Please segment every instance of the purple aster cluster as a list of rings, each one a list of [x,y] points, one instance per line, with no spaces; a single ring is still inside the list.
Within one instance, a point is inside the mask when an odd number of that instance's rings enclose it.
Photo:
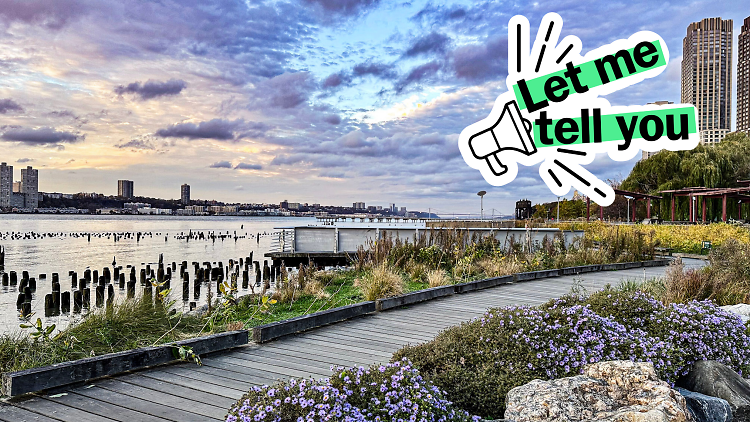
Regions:
[[[693,363],[699,360],[716,360],[731,367],[741,374],[750,371],[750,338],[740,317],[722,310],[710,301],[664,305],[643,292],[627,293],[610,293],[602,292],[591,297],[571,296],[559,299],[539,308],[517,307],[490,310],[477,321],[481,331],[480,342],[472,361],[477,362],[491,355],[497,365],[507,366],[509,370],[521,370],[533,377],[558,378],[580,374],[584,365],[601,361],[626,360],[652,362],[661,378],[671,383],[688,372]]]
[[[439,421],[470,421],[479,419],[453,407],[438,388],[425,381],[408,360],[404,359],[386,365],[370,367],[332,368],[334,372],[331,378],[316,380],[312,379],[292,380],[270,386],[254,387],[229,411],[226,422],[274,421],[278,422],[359,421],[363,422],[378,421],[418,422]]]

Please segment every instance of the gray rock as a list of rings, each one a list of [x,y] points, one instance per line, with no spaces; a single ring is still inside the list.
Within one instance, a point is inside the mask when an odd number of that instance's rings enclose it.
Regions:
[[[736,314],[741,317],[743,322],[747,323],[750,319],[750,304],[744,304],[728,305],[719,307],[728,312]]]
[[[727,401],[732,409],[734,422],[750,422],[750,384],[730,368],[715,361],[699,361],[694,364],[692,369],[687,375],[678,381],[677,385],[688,390],[710,396],[718,397]]]
[[[694,419],[698,422],[732,422],[732,411],[730,405],[726,400],[716,397],[709,396],[679,388],[678,389],[679,393],[685,398],[688,407]]]
[[[624,361],[609,361],[585,366],[583,375],[553,380],[535,380],[511,390],[506,397],[506,411],[503,417],[518,422],[543,422],[583,421],[596,420],[602,422],[683,422],[692,420],[684,398],[665,382],[659,380],[651,363]]]

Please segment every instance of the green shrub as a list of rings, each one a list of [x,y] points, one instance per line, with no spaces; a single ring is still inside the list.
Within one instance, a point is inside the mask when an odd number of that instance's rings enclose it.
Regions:
[[[285,421],[358,421],[362,422],[379,421],[469,421],[473,419],[465,412],[456,409],[445,399],[441,391],[424,380],[407,360],[402,360],[384,366],[337,368],[329,379],[315,380],[293,379],[288,382],[279,382],[271,386],[254,387],[231,408],[226,418],[226,422],[246,422],[264,420]]]
[[[550,379],[578,375],[586,364],[606,360],[651,361],[662,379],[672,383],[686,372],[695,361],[706,359],[721,361],[741,373],[750,374],[750,339],[740,319],[723,311],[710,302],[695,302],[665,305],[642,292],[626,292],[609,289],[587,297],[573,295],[554,300],[538,308],[520,307],[492,309],[476,320],[448,329],[426,344],[406,347],[394,354],[394,360],[409,358],[426,378],[447,392],[447,397],[459,407],[487,418],[502,418],[504,411],[506,394],[511,389],[535,379]]]

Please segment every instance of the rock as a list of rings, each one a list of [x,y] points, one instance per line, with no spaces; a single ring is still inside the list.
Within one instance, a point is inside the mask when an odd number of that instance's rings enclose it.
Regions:
[[[545,421],[574,421],[595,420],[605,422],[680,422],[692,420],[684,398],[666,383],[658,379],[652,363],[624,361],[609,361],[589,365],[584,368],[584,375],[547,381],[535,380],[511,390],[506,397],[506,411],[503,417],[518,422]]]
[[[750,304],[744,304],[728,305],[719,307],[728,312],[733,313],[739,315],[744,323],[747,323],[750,319]]]
[[[700,361],[695,363],[689,373],[677,382],[678,386],[694,392],[723,399],[729,403],[733,414],[733,422],[750,422],[750,384],[732,369],[716,361]]]
[[[732,422],[732,413],[730,405],[726,400],[716,397],[709,396],[679,388],[678,389],[679,393],[685,398],[688,407],[694,419],[698,422]]]

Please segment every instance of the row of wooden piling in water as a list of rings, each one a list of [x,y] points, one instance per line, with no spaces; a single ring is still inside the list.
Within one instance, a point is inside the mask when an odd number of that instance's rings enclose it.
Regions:
[[[144,238],[151,238],[164,236],[165,242],[168,241],[169,233],[155,232],[0,232],[0,240],[32,240],[73,238],[78,239],[85,239],[90,242],[92,238],[112,240],[115,242],[126,240],[135,240],[139,242]],[[244,235],[235,231],[197,231],[189,230],[187,233],[183,231],[172,235],[172,239],[188,241],[199,241],[234,240],[235,242],[240,239],[255,239],[258,243],[261,237],[272,235],[274,233],[260,232],[254,234],[245,232]]]
[[[188,262],[164,264],[162,254],[155,268],[149,264],[137,271],[135,266],[129,266],[124,269],[113,261],[113,268],[105,267],[100,274],[98,270],[85,269],[81,278],[76,271],[69,271],[70,291],[63,291],[58,273],[52,273],[51,282],[51,292],[44,297],[45,316],[53,316],[70,312],[79,313],[84,309],[91,309],[93,292],[95,307],[111,306],[115,299],[115,284],[125,292],[128,299],[135,298],[137,286],[141,286],[143,296],[148,298],[159,297],[161,292],[171,288],[171,281],[182,282],[182,298],[184,302],[190,301],[190,285],[193,284],[193,301],[189,302],[190,310],[194,309],[201,294],[201,287],[208,283],[215,283],[215,293],[221,296],[221,286],[226,280],[230,280],[230,289],[237,291],[239,282],[244,290],[262,287],[265,292],[281,276],[281,266],[269,265],[268,260],[264,260],[262,268],[259,261],[253,259],[253,251],[247,256],[238,260],[230,259],[226,267],[221,260],[213,264],[207,261],[201,263],[192,261],[192,282]],[[37,288],[37,283],[46,283],[46,274],[40,274],[38,280],[30,275],[28,271],[22,271],[20,275],[15,271],[5,272],[3,266],[4,250],[0,245],[0,281],[3,287],[18,286],[17,308],[23,317],[31,316],[33,295]]]

